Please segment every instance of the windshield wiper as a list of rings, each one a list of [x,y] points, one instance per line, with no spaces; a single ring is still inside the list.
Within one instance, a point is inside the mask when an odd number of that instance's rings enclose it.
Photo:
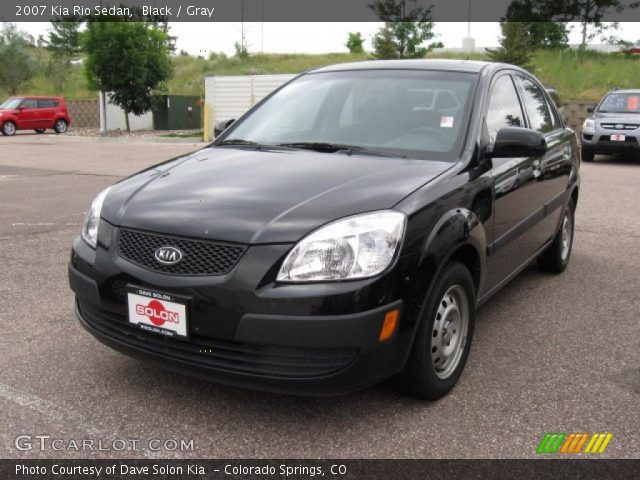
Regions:
[[[219,145],[217,146],[230,145],[242,145],[257,146],[261,146],[258,143],[253,141],[241,139],[227,139],[229,140],[224,140],[216,145]]]
[[[264,144],[253,141],[241,139],[228,139],[221,142],[214,146],[248,146],[255,147],[256,150],[291,150],[294,148],[283,145]]]
[[[389,153],[388,153],[357,146],[324,142],[293,142],[289,143],[285,143],[277,144],[278,147],[287,147],[301,149],[306,149],[315,151],[332,153],[343,152],[349,155],[356,153],[368,155],[405,158],[406,157]]]

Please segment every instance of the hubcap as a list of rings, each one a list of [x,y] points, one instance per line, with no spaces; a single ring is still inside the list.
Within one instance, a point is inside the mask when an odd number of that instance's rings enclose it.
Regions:
[[[448,289],[440,301],[433,327],[431,342],[431,353],[436,375],[442,379],[448,378],[457,368],[463,355],[467,340],[469,317],[469,309],[467,296],[463,288],[457,284]]]
[[[65,132],[66,130],[66,123],[63,121],[59,120],[57,123],[57,130],[60,132]]]
[[[15,126],[11,123],[9,122],[4,124],[4,131],[9,135],[13,135],[15,132]]]
[[[572,233],[570,212],[566,211],[563,221],[561,235],[562,248],[561,253],[562,260],[565,261],[568,257],[571,245],[571,239]]]

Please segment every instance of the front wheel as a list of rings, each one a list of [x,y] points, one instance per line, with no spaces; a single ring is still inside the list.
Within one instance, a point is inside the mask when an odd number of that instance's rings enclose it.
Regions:
[[[475,286],[469,270],[459,262],[450,262],[443,270],[436,282],[429,298],[425,299],[417,334],[408,363],[400,378],[403,385],[410,393],[427,400],[436,400],[447,394],[454,386],[462,373],[468,357],[472,340],[475,322]]]
[[[65,133],[66,132],[68,127],[68,123],[64,120],[60,119],[55,122],[54,129],[54,131],[59,134]]]
[[[588,162],[593,162],[595,157],[595,155],[593,151],[586,149],[582,146],[581,152],[581,156],[583,161]]]
[[[15,135],[17,129],[15,124],[11,121],[5,121],[2,125],[1,131],[3,135],[7,136],[11,136]]]
[[[563,215],[561,226],[552,243],[540,256],[538,260],[539,267],[544,271],[552,273],[560,273],[565,270],[569,262],[572,248],[574,233],[574,222],[575,206],[572,198],[568,204]]]

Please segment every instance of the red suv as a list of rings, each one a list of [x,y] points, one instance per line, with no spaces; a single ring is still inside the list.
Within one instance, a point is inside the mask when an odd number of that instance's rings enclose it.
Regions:
[[[0,132],[6,136],[14,135],[17,130],[34,130],[38,133],[44,133],[46,129],[52,129],[57,133],[65,133],[72,120],[68,113],[65,101],[62,97],[30,97],[11,97],[0,105]]]

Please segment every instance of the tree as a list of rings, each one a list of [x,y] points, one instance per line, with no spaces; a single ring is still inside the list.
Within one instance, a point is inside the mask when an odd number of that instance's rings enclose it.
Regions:
[[[373,42],[375,56],[382,59],[387,58],[423,58],[429,50],[442,44],[433,43],[424,47],[425,42],[435,37],[433,30],[434,25],[431,19],[431,7],[426,8],[417,4],[419,0],[378,0],[369,6],[385,24],[374,37]]]
[[[604,23],[606,13],[610,11],[621,12],[627,8],[637,8],[640,4],[639,2],[628,3],[621,0],[570,0],[567,7],[568,11],[565,17],[566,21],[578,21],[581,26],[581,38],[580,51],[583,52],[586,48],[587,43],[591,41],[597,36],[604,36],[607,31],[618,30],[618,23],[614,22]]]
[[[347,41],[345,45],[348,49],[351,54],[360,54],[364,52],[364,48],[363,46],[364,42],[364,38],[360,32],[349,32]]]
[[[397,58],[397,50],[394,38],[394,34],[391,28],[386,23],[383,28],[379,30],[377,34],[373,38],[372,43],[375,57],[379,59],[390,59]]]
[[[640,1],[614,0],[567,0],[563,1],[551,0],[513,0],[512,5],[516,4],[515,10],[519,10],[521,15],[528,16],[527,21],[579,22],[581,34],[580,53],[586,49],[586,45],[598,35],[603,36],[607,31],[616,30],[619,25],[615,22],[605,22],[607,13],[612,12],[621,13],[627,8],[632,9],[640,7]],[[517,4],[526,4],[525,8],[518,7]],[[513,10],[510,5],[509,10]]]
[[[496,49],[487,49],[487,54],[492,61],[501,62],[517,65],[523,68],[530,68],[531,52],[531,45],[526,23],[518,22],[501,22],[502,37],[500,39],[500,47]]]
[[[73,17],[52,21],[50,30],[48,31],[47,48],[56,56],[70,59],[80,52],[80,34],[79,29],[82,23]]]
[[[234,43],[235,55],[240,59],[245,59],[249,57],[249,54],[246,42],[244,37],[243,35],[241,42],[236,42]]]
[[[51,54],[47,64],[46,72],[57,93],[62,92],[68,76],[71,65],[72,58],[80,53],[81,49],[80,42],[80,34],[79,29],[81,25],[80,19],[73,17],[65,17],[51,22],[51,27],[48,33],[48,38],[44,40],[44,44]]]
[[[5,23],[0,31],[0,87],[8,90],[11,95],[15,95],[23,85],[27,84],[36,74],[37,64],[31,56],[29,49],[32,46],[30,37],[18,29],[13,23]]]
[[[569,29],[565,22],[526,22],[526,29],[529,35],[531,44],[533,49],[564,49],[569,47],[568,39]]]
[[[568,36],[569,30],[565,22],[555,21],[548,21],[547,7],[540,8],[540,0],[515,0],[509,5],[506,16],[502,21],[517,22],[525,23],[525,28],[530,38],[530,42],[533,49],[548,48],[568,48]]]
[[[139,22],[104,22],[92,21],[87,23],[87,29],[83,36],[83,45],[87,55],[85,63],[85,73],[91,88],[110,92],[110,102],[121,107],[125,112],[127,131],[130,131],[129,114],[142,115],[152,108],[155,98],[172,74],[172,67],[170,57],[171,41],[168,33],[156,24]]]

